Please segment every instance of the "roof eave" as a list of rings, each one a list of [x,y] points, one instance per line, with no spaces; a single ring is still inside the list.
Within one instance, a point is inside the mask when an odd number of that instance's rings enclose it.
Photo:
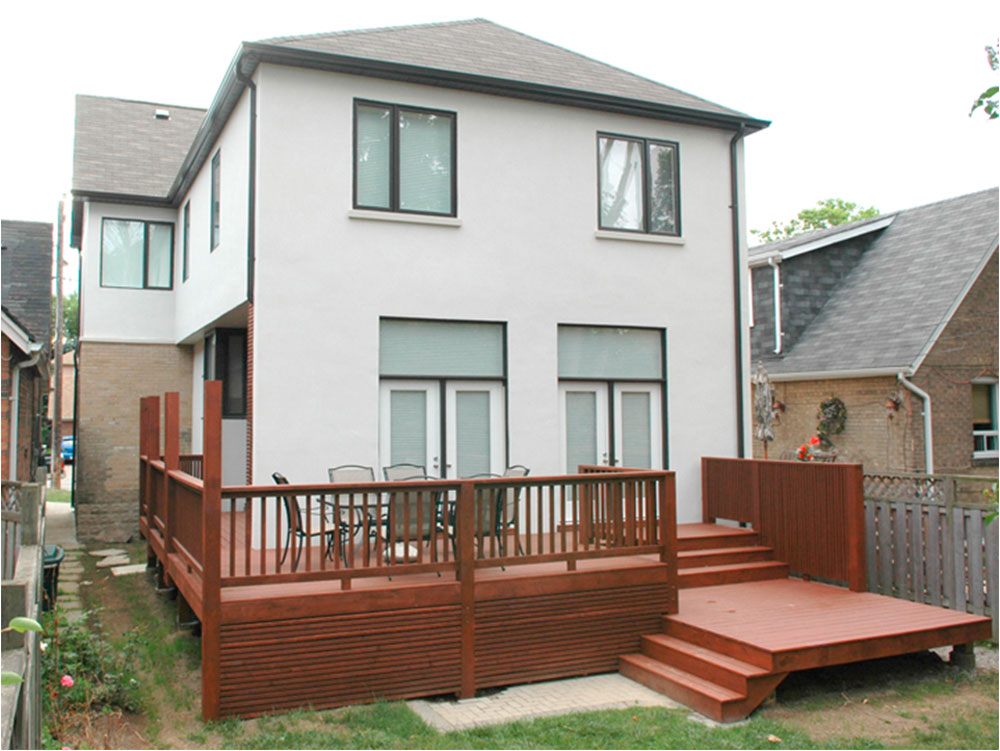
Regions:
[[[816,380],[838,380],[845,379],[896,376],[901,372],[906,376],[913,375],[914,371],[910,366],[888,366],[882,367],[840,370],[833,370],[803,371],[783,373],[769,373],[769,379],[773,382],[807,381]]]
[[[620,97],[491,77],[295,48],[257,42],[243,42],[235,55],[197,133],[166,198],[162,200],[175,208],[189,188],[242,94],[245,85],[239,78],[251,76],[261,62],[288,65],[369,77],[384,78],[440,87],[461,89],[496,95],[613,112],[732,130],[742,129],[746,135],[769,127],[769,121],[738,114],[714,113]]]

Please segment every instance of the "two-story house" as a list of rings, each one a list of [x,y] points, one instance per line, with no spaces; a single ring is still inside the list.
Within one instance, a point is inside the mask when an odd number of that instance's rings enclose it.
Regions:
[[[997,397],[998,355],[998,192],[995,188],[803,235],[750,249],[748,262],[752,277],[753,316],[752,347],[754,362],[763,362],[774,383],[779,420],[769,455],[788,458],[817,430],[819,405],[838,398],[846,411],[842,432],[832,437],[838,459],[863,463],[867,471],[996,473],[998,450]],[[763,456],[763,444],[754,441],[754,453]]]
[[[86,96],[77,97],[73,239],[82,252],[76,494],[81,538],[123,539],[136,532],[138,396],[175,389],[181,393],[183,445],[200,451],[203,379],[223,380],[224,483],[267,482],[275,470],[298,482],[326,482],[327,468],[350,462],[378,467],[408,460],[441,477],[467,476],[524,463],[536,474],[557,474],[595,462],[677,470],[680,521],[700,520],[700,456],[740,456],[749,445],[743,208],[743,138],[768,123],[477,18],[462,22],[271,39],[241,45],[208,110]]]

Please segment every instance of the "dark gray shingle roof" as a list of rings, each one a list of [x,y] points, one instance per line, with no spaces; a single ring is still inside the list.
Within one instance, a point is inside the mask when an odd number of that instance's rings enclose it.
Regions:
[[[52,271],[53,227],[50,223],[4,220],[0,224],[2,251],[2,306],[36,342],[45,343],[49,341],[51,322],[51,287]]]
[[[836,242],[835,236],[846,231],[860,229],[873,224],[879,224],[895,215],[891,213],[849,223],[803,233],[783,240],[750,247],[748,251],[749,258],[768,257],[811,243],[829,238]]]
[[[699,111],[747,118],[741,113],[540,40],[483,19],[473,19],[457,22],[406,26],[267,39],[263,43],[397,63],[628,98]]]
[[[76,98],[76,126],[74,156],[73,191],[79,194],[108,193],[159,198],[166,198],[207,110],[79,94]],[[157,108],[169,111],[169,119],[158,119],[154,115]]]
[[[770,372],[777,374],[893,368],[904,370],[913,366],[987,257],[998,245],[998,189],[995,188],[896,213],[895,221],[878,236],[786,356],[766,363]]]

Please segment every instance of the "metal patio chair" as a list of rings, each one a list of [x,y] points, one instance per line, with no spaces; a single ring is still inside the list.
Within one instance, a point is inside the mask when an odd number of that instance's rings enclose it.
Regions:
[[[437,560],[437,550],[434,544],[435,533],[439,531],[444,534],[439,522],[441,518],[442,490],[431,490],[409,489],[388,491],[385,507],[385,517],[381,523],[387,559],[401,557],[394,548],[400,544],[407,546],[412,542],[419,544],[423,542],[431,543],[432,560]],[[441,479],[426,475],[412,475],[405,477],[397,477],[394,481],[431,481]],[[405,546],[403,556],[407,555]]]
[[[342,559],[347,566],[345,546],[350,537],[350,526],[342,521],[332,519],[331,515],[325,512],[325,505],[321,502],[314,508],[310,509],[311,524],[307,527],[303,517],[303,512],[297,496],[285,494],[282,498],[286,521],[286,536],[283,553],[278,565],[283,565],[290,547],[293,532],[299,543],[297,548],[293,571],[298,568],[303,547],[302,543],[310,538],[325,537],[324,554],[332,561],[334,544],[339,534]],[[277,485],[288,485],[289,481],[282,473],[275,472],[271,475]]]
[[[398,463],[383,467],[383,475],[385,480],[390,482],[395,481],[399,481],[419,477],[427,477],[426,466],[406,462]]]

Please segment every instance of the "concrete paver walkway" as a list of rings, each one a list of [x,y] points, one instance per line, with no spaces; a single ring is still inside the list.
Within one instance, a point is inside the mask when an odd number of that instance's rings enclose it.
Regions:
[[[680,704],[617,673],[514,686],[490,695],[462,700],[414,700],[407,703],[425,722],[443,732],[569,713],[610,709],[622,709],[634,706],[656,706],[685,709]]]

